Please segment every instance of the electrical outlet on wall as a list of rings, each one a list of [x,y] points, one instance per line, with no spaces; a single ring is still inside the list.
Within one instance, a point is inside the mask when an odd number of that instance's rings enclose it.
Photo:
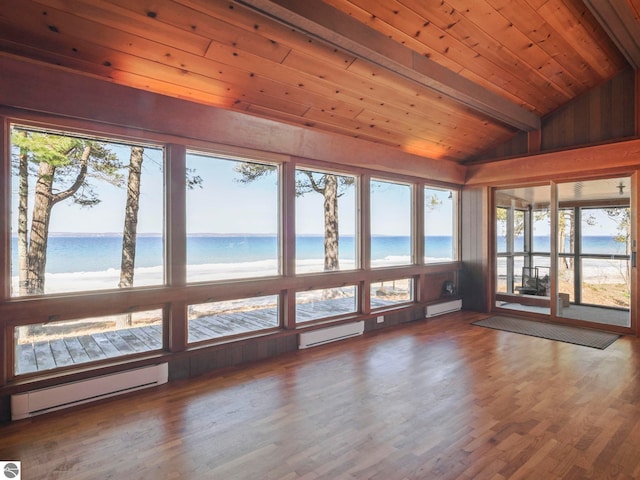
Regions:
[[[383,323],[384,323],[384,316],[378,316],[377,318],[377,322],[378,324]]]

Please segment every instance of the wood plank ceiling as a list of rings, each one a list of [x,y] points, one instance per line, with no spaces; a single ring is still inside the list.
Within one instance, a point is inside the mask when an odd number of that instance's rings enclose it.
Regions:
[[[426,157],[463,163],[481,152],[508,139],[520,130],[536,130],[542,117],[629,67],[640,65],[634,35],[640,21],[640,0],[607,0],[599,2],[576,0],[442,0],[434,3],[421,0],[109,0],[0,0],[0,51],[137,88],[334,133],[365,139]]]

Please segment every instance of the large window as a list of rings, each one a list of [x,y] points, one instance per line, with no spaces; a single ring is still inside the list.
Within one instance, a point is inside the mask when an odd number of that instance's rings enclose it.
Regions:
[[[413,289],[414,283],[412,278],[403,278],[384,281],[372,282],[370,286],[370,301],[372,310],[387,308],[396,305],[409,303],[413,301]]]
[[[11,130],[11,160],[12,164],[11,193],[12,206],[11,269],[12,277],[11,296],[22,296],[121,288],[164,284],[163,237],[164,213],[163,150],[156,146],[125,144],[113,140],[85,137],[12,125]]]
[[[343,286],[345,287],[312,290],[296,293],[296,319],[298,324],[326,318],[335,317],[356,312],[357,306],[357,288],[354,286]]]
[[[362,315],[405,308],[416,301],[417,287],[430,281],[417,265],[457,260],[457,190],[424,186],[424,181],[373,178],[361,169],[317,167],[275,154],[254,154],[245,149],[216,153],[202,142],[194,151],[172,137],[170,146],[164,145],[160,134],[150,133],[148,139],[121,140],[118,133],[83,133],[15,124],[11,126],[10,165],[6,184],[11,216],[3,237],[10,255],[3,264],[12,277],[5,280],[0,312],[7,320],[6,378],[75,373],[79,370],[131,362],[145,364],[159,354],[202,348],[209,344],[270,335],[294,335],[288,328],[312,328],[319,323],[336,323],[361,320]],[[414,209],[414,200],[424,195],[424,205]],[[425,236],[417,234],[416,226],[425,223]],[[172,166],[167,172],[165,147]],[[424,219],[415,217],[424,206]]]
[[[194,343],[234,335],[235,335],[279,327],[278,300],[278,295],[266,296],[224,301],[202,303],[190,305],[188,311],[188,343]]]
[[[187,153],[187,170],[195,181],[187,193],[187,282],[195,282],[276,275],[280,272],[279,240],[279,180],[277,166],[197,153]]]
[[[339,175],[332,173],[298,169],[296,173],[296,273],[302,273],[354,269],[357,265],[356,246],[356,178],[352,176]]]
[[[371,200],[370,211],[371,236],[370,241],[371,267],[381,267],[413,264],[413,257],[412,186],[405,184],[395,183],[379,180],[371,180],[370,195]]]
[[[38,372],[77,365],[162,349],[162,310],[157,309],[116,315],[69,320],[64,320],[16,327],[14,336],[15,358],[14,370],[16,375]]]
[[[424,246],[424,263],[434,263],[457,260],[457,254],[457,209],[457,191],[430,187],[425,187],[424,192],[425,205],[424,212],[425,237]]]

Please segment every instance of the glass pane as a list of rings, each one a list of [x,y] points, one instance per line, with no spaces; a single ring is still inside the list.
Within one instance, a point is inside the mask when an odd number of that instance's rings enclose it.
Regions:
[[[507,215],[508,209],[499,207],[496,210],[496,247],[498,253],[504,253],[508,252],[508,246],[507,239],[508,235],[507,224]]]
[[[496,292],[501,293],[507,293],[508,278],[507,271],[507,265],[508,259],[505,257],[498,257],[496,265],[496,276],[497,274],[496,282]]]
[[[630,308],[630,262],[626,260],[598,259],[582,259],[582,303],[585,304],[623,308]]]
[[[425,230],[424,261],[427,263],[433,263],[456,260],[456,244],[457,246],[456,232],[457,216],[456,218],[457,204],[457,192],[452,190],[447,190],[432,188],[425,188],[424,192],[425,204]]]
[[[583,254],[629,255],[630,249],[630,233],[631,235],[630,210],[628,207],[610,207],[608,208],[587,208],[581,209],[581,223],[582,229],[581,246]]]
[[[574,280],[575,276],[573,265],[573,257],[560,257],[558,260],[558,292],[570,302],[575,302]]]
[[[164,284],[163,234],[164,216],[163,150],[159,147],[125,144],[105,139],[88,138],[13,125],[11,129],[12,192],[11,239],[12,296],[22,296]]]
[[[550,212],[547,208],[543,210],[537,210],[533,212],[532,229],[533,227],[532,238],[533,243],[531,251],[540,253],[545,252],[551,252],[550,233],[550,229],[551,221]]]
[[[395,280],[371,283],[370,289],[371,309],[383,308],[392,305],[411,302],[413,301],[413,279],[399,279]]]
[[[279,243],[278,239],[279,217],[278,168],[272,165],[247,162],[188,152],[186,162],[189,174],[199,179],[198,185],[187,190],[186,202],[187,206],[186,220],[187,224],[187,282],[193,282],[277,275],[279,271]]]
[[[347,286],[345,287],[313,290],[296,293],[296,322],[300,323],[352,313],[355,313],[357,308],[356,295],[357,290],[355,286]]]
[[[630,327],[630,276],[629,255],[630,229],[631,179],[627,177],[608,178],[561,183],[557,185],[558,201],[573,207],[561,209],[562,214],[559,220],[559,237],[562,237],[558,268],[559,282],[557,312],[559,316],[607,325]],[[561,255],[569,250],[573,255]]]
[[[550,282],[549,255],[533,255],[538,250],[542,253],[550,250],[550,228],[549,209],[550,191],[549,186],[518,187],[496,190],[494,196],[496,207],[497,256],[496,271],[496,291],[501,297],[495,301],[497,307],[546,315],[550,314],[550,301],[549,294]]]
[[[518,286],[519,287],[523,285],[523,268],[525,265],[525,258],[522,256],[513,256],[514,268],[514,283],[512,286],[512,291],[516,291]]]
[[[162,349],[162,309],[157,309],[126,314],[88,318],[77,320],[51,322],[15,327],[15,375],[49,370],[134,354]]]
[[[575,210],[573,209],[560,209],[558,216],[558,254],[567,253],[575,253],[575,247]]]
[[[356,177],[306,170],[296,170],[296,273],[303,273],[354,269],[356,265]]]
[[[412,188],[408,185],[371,180],[371,242],[370,246],[372,267],[380,267],[412,264]]]
[[[545,267],[547,270],[543,273],[548,274],[550,268],[551,260],[550,256],[534,256],[533,258],[532,256],[533,266],[540,267],[540,268]]]
[[[521,210],[515,210],[513,214],[514,216],[514,241],[513,252],[522,252],[526,251],[525,246],[526,223],[525,222],[525,212]]]
[[[188,342],[193,343],[228,336],[279,327],[278,300],[278,295],[266,296],[233,300],[189,305],[188,311]]]

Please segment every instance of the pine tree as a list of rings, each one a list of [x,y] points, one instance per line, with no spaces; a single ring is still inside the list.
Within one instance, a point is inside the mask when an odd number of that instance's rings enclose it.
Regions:
[[[18,152],[14,160],[17,165],[19,181],[18,219],[19,295],[39,295],[45,293],[45,275],[50,224],[53,207],[63,201],[68,200],[85,207],[92,207],[100,201],[88,180],[98,178],[119,185],[123,182],[119,171],[122,166],[116,155],[109,149],[107,144],[92,140],[41,132],[30,131],[14,126],[11,135],[13,144]],[[30,228],[28,222],[29,175],[32,170],[36,174],[35,190]]]

